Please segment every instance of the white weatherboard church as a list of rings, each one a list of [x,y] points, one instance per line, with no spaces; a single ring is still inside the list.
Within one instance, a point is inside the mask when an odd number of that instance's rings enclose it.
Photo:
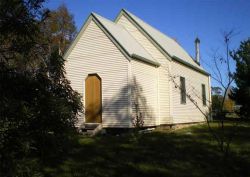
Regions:
[[[126,10],[121,10],[116,19],[112,21],[93,13],[88,18],[74,41],[64,56],[66,60],[65,66],[67,78],[70,80],[72,88],[77,91],[82,95],[82,100],[84,105],[85,113],[79,117],[78,126],[80,127],[89,124],[96,124],[100,125],[104,128],[129,128],[133,127],[131,119],[137,114],[141,114],[145,127],[151,127],[165,125],[170,125],[184,123],[192,123],[201,122],[205,120],[204,116],[188,98],[186,94],[192,95],[201,109],[207,113],[211,98],[210,89],[210,75],[200,66],[199,57],[199,39],[195,39],[196,53],[195,60],[173,39],[167,36]],[[177,83],[179,87],[175,87]]]

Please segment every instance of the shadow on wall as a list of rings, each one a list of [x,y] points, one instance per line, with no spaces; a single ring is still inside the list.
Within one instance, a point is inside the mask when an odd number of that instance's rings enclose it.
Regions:
[[[145,126],[154,125],[155,123],[155,117],[153,113],[153,109],[149,104],[150,101],[154,101],[146,98],[145,93],[141,84],[138,82],[136,77],[134,76],[132,80],[131,89],[131,93],[132,111],[133,115],[131,116],[135,116],[141,114],[141,115],[144,120],[144,122]],[[151,94],[153,94],[152,92]]]
[[[143,88],[139,82],[137,80],[135,76],[134,76],[131,83],[123,87],[110,99],[106,99],[102,100],[102,110],[98,111],[95,111],[95,115],[93,116],[98,116],[102,111],[102,122],[104,126],[115,127],[130,127],[132,124],[132,117],[137,116],[135,115],[141,114],[143,119],[144,119],[145,125],[145,126],[154,124],[156,122],[153,118],[153,109],[147,103],[151,101],[147,99],[145,95],[144,96]],[[133,115],[129,116],[129,91],[131,88],[131,100],[132,114]],[[91,107],[95,105],[89,105]],[[104,95],[104,93],[101,94]]]

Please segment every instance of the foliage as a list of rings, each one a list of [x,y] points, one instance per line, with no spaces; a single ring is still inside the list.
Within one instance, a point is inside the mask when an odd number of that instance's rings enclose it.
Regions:
[[[144,124],[142,113],[140,112],[139,114],[135,114],[137,115],[132,118],[132,122],[133,126],[137,129],[142,129]]]
[[[46,15],[47,11],[43,13],[41,9],[43,0],[36,0],[32,1],[28,0],[11,0],[9,1],[0,1],[0,9],[1,7],[0,16],[0,61],[5,64],[19,71],[35,69],[37,65],[41,64],[43,62],[41,56],[46,53],[46,46],[42,45],[44,41],[41,34],[39,30],[39,23],[43,21]]]
[[[223,97],[220,95],[212,95],[212,111],[216,113],[220,112],[220,109],[222,102]]]
[[[221,95],[222,93],[222,88],[217,86],[218,87],[211,87],[212,91],[212,94],[215,95]]]
[[[46,163],[48,158],[64,151],[71,135],[75,130],[74,125],[78,112],[80,112],[82,107],[79,94],[72,89],[68,81],[65,77],[64,64],[64,59],[58,54],[58,50],[49,50],[49,41],[44,37],[44,33],[40,29],[40,25],[46,17],[47,11],[42,8],[43,0],[11,0],[9,1],[0,1],[0,84],[0,91],[1,95],[0,108],[0,113],[1,117],[0,122],[0,176],[32,176],[39,175],[40,168],[39,164]]]
[[[137,104],[135,104],[136,115],[133,117],[132,118],[132,123],[134,127],[136,132],[142,129],[143,128],[144,122],[142,114],[139,110],[139,105]]]
[[[221,87],[212,87],[212,110],[215,115],[215,118],[218,118],[219,114],[218,116],[219,113],[220,115],[222,102],[223,100],[222,91]],[[228,91],[227,96],[226,94],[223,106],[223,112],[227,113],[228,112],[232,113],[233,111],[234,113],[234,108],[235,104],[233,100],[231,99],[229,95],[230,95],[229,91],[231,91],[231,89],[228,89]]]
[[[59,46],[60,51],[61,49],[62,54],[64,54],[72,41],[75,38],[76,34],[76,28],[73,16],[68,10],[66,6],[63,3],[62,5],[58,7],[58,9],[49,12],[48,17],[49,18],[46,18],[42,27],[47,36],[50,41],[52,49],[55,46]]]
[[[233,58],[236,62],[236,71],[234,75],[237,88],[234,89],[233,97],[236,101],[237,103],[241,105],[240,112],[241,117],[246,118],[250,118],[250,39],[247,40],[242,42],[241,42],[240,46],[238,50],[231,53],[231,54]]]
[[[223,106],[224,111],[231,113],[234,112],[234,108],[235,104],[233,100],[231,98],[227,97],[224,102],[224,106],[223,104],[224,108]]]
[[[219,114],[217,113],[221,110],[220,109],[222,103],[222,100],[223,98],[221,94],[222,94],[222,89],[219,87],[212,87],[212,111],[216,113],[214,114]]]

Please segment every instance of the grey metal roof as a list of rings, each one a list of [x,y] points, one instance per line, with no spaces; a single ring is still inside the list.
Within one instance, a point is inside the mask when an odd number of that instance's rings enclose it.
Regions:
[[[168,55],[174,59],[178,58],[178,61],[184,61],[184,63],[187,63],[197,68],[197,69],[205,71],[201,66],[197,64],[189,54],[173,39],[164,34],[145,22],[133,14],[128,11],[123,9],[122,11],[123,11],[138,25],[163,49]]]
[[[141,45],[137,42],[135,38],[133,38],[129,32],[122,26],[111,21],[95,13],[92,13],[92,14],[97,20],[112,36],[121,46],[129,55],[130,57],[144,61],[158,66],[159,64]]]

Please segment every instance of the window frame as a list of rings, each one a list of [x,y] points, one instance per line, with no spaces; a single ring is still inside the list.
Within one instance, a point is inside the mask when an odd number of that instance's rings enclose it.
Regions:
[[[202,102],[203,106],[207,106],[206,97],[206,88],[205,84],[201,84],[201,88],[202,90],[201,94],[202,98]]]
[[[186,104],[186,84],[185,77],[180,76],[180,103],[182,104]]]

